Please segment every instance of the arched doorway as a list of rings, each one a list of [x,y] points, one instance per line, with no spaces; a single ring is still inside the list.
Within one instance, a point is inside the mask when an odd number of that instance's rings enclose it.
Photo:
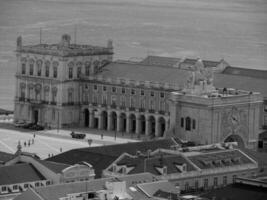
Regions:
[[[158,122],[159,124],[159,131],[158,129],[159,133],[159,135],[157,136],[162,137],[164,136],[164,134],[166,127],[166,122],[164,118],[162,117],[160,117]]]
[[[125,113],[121,113],[120,117],[121,123],[121,127],[120,128],[121,132],[126,132],[126,114]]]
[[[39,113],[38,110],[34,110],[34,123],[37,124],[39,119],[39,115],[38,117]]]
[[[103,123],[102,121],[103,125],[103,129],[106,130],[107,130],[108,124],[108,115],[106,111],[103,111],[102,113],[102,117]]]
[[[243,140],[239,135],[233,134],[235,135],[231,135],[227,137],[224,141],[225,142],[237,142],[237,143],[239,147],[245,147],[245,145]]]
[[[93,124],[93,128],[97,129],[98,127],[98,125],[99,121],[98,116],[96,116],[98,112],[97,108],[96,110],[95,108],[93,111],[93,117],[94,119]]]
[[[111,130],[117,130],[117,116],[116,112],[112,112],[111,115]]]
[[[89,110],[88,109],[84,109],[84,126],[87,127],[89,126]]]
[[[130,132],[135,133],[136,129],[136,118],[134,114],[131,114],[129,118],[130,120]]]
[[[146,126],[146,120],[144,115],[141,115],[140,118],[141,130],[141,134],[145,135],[143,134],[145,134]]]
[[[150,131],[149,136],[150,134],[151,138],[154,138],[155,136],[155,121],[156,123],[155,118],[154,116],[150,116],[149,119],[150,127]]]

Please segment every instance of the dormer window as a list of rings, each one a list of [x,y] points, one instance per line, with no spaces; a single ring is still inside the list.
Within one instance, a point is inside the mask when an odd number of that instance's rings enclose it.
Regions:
[[[122,168],[122,172],[123,174],[127,174],[127,170],[126,166],[123,166]]]
[[[112,166],[112,171],[115,172],[116,172],[116,165],[114,163]]]

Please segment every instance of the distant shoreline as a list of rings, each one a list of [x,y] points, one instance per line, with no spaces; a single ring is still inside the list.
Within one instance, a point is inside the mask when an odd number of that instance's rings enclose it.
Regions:
[[[6,114],[5,115],[13,114],[15,112],[13,111],[0,108],[0,115]]]

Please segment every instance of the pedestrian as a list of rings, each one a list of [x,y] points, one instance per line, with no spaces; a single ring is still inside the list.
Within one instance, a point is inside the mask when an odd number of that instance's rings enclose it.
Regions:
[[[60,146],[60,152],[62,152],[62,148]]]
[[[28,146],[27,145],[26,141],[24,141],[24,147]]]
[[[50,157],[50,152],[48,155],[49,159]]]
[[[31,142],[30,144],[30,140],[28,140],[28,146],[30,146]]]
[[[34,139],[32,139],[32,144],[34,144]]]
[[[101,139],[103,139],[103,134],[101,134]]]
[[[35,139],[36,134],[35,136],[35,132],[33,136]]]

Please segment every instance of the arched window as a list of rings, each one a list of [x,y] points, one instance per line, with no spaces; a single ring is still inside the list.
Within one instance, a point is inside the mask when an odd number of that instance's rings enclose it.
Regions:
[[[81,69],[83,68],[79,67],[77,69],[77,78],[80,78],[81,74]]]
[[[26,63],[22,63],[22,74],[26,74]]]
[[[50,73],[49,69],[50,71],[50,63],[51,62],[47,61],[45,63],[45,76],[48,77],[49,77]]]
[[[39,60],[36,62],[37,66],[37,75],[40,76],[41,76],[42,68],[42,62],[43,61]]]
[[[185,130],[190,131],[191,129],[191,121],[190,117],[186,117],[186,121],[185,119],[186,123],[186,125]]]
[[[86,62],[85,65],[85,75],[88,76],[90,75],[90,69],[91,63],[90,62]]]
[[[69,79],[72,79],[73,77],[73,67],[69,67]]]
[[[32,75],[34,74],[34,61],[32,58],[29,63],[29,69],[30,67],[29,74]]]
[[[57,62],[53,62],[53,77],[56,78],[58,77],[58,67],[59,63]]]

